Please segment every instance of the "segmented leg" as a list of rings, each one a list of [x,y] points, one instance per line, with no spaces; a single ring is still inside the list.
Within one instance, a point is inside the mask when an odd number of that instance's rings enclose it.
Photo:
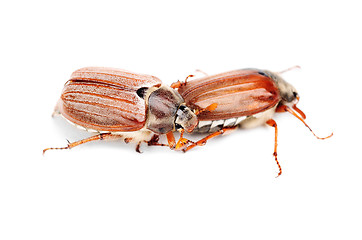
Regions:
[[[172,131],[170,131],[170,132],[166,134],[167,139],[168,143],[168,146],[171,148],[169,149],[174,149],[176,145],[175,137],[174,136]]]
[[[192,75],[188,75],[184,81],[185,82],[182,82],[178,80],[177,82],[173,83],[172,83],[170,87],[176,89],[174,88],[179,88],[184,85],[186,85],[188,78],[193,77],[195,76],[191,74]]]
[[[191,143],[193,144],[194,142],[190,140],[183,137],[185,131],[186,130],[182,129],[180,135],[180,137],[177,143],[176,144],[175,150],[182,149],[186,144]]]
[[[273,154],[275,158],[275,160],[278,166],[279,170],[279,172],[277,176],[278,177],[282,174],[282,170],[281,166],[278,161],[277,156],[277,142],[278,130],[276,122],[272,119],[270,119],[265,123],[272,127],[274,127],[275,131],[275,137],[274,148],[274,152]]]
[[[52,148],[47,148],[43,150],[43,155],[46,151],[51,150],[57,150],[70,149],[77,146],[88,142],[100,140],[118,139],[123,137],[121,135],[117,135],[110,133],[100,133],[100,134],[84,139],[71,143],[68,140],[68,144],[66,147]]]
[[[185,152],[186,152],[193,148],[197,146],[201,146],[205,145],[208,140],[214,137],[221,135],[225,133],[236,129],[238,127],[236,126],[232,127],[226,127],[221,129],[216,132],[215,132],[196,142],[192,142],[189,140],[185,143],[191,143],[190,145],[185,148],[181,149]],[[182,147],[181,145],[180,148]]]
[[[148,141],[142,141],[138,142],[137,146],[136,147],[136,151],[139,153],[143,153],[140,150],[141,143],[144,142],[148,144],[148,146],[170,146],[167,144],[159,143],[159,135],[153,135],[151,139]]]
[[[136,150],[135,148],[136,152],[141,153],[142,153],[140,150],[140,148],[142,141],[138,142],[138,144],[136,146]]]
[[[301,119],[306,119],[306,117],[305,113],[301,110],[295,105],[292,106],[292,108],[303,118]],[[287,112],[288,110],[287,111],[288,107],[285,105],[280,105],[276,108],[276,112]]]
[[[150,141],[146,141],[146,142],[148,145],[149,146],[170,146],[167,144],[159,143],[159,135],[153,135],[153,136]]]

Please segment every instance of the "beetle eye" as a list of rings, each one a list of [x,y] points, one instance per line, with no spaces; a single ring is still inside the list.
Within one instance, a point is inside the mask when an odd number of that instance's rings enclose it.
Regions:
[[[136,91],[136,92],[139,97],[143,99],[144,99],[146,93],[148,89],[147,87],[143,87],[139,89]]]
[[[184,111],[186,107],[187,106],[182,105],[178,108],[182,111]]]
[[[175,128],[176,130],[181,129],[182,129],[182,126],[180,124],[176,123],[175,124]]]

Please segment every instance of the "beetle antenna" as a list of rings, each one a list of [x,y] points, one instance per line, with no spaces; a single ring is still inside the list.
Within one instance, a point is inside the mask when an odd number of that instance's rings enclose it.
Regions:
[[[296,112],[295,112],[290,108],[287,106],[285,106],[285,110],[292,114],[293,115],[297,118],[304,123],[304,124],[312,133],[317,139],[319,139],[323,140],[329,138],[333,136],[333,131],[329,136],[325,137],[321,137],[317,136],[307,124],[302,117],[303,117],[303,114],[305,114],[302,111],[297,108],[300,112],[303,113],[301,118]]]
[[[198,72],[204,74],[205,76],[209,76],[207,73],[199,69],[196,69],[195,72]]]
[[[295,65],[295,66],[288,68],[284,70],[278,72],[278,74],[282,74],[291,70],[298,69],[302,68],[298,65]]]

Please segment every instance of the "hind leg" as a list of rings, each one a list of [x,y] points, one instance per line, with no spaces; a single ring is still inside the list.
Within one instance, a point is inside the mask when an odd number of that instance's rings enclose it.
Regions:
[[[203,138],[196,142],[193,142],[189,140],[183,138],[179,140],[179,146],[175,149],[182,149],[182,151],[186,152],[193,148],[197,146],[201,146],[205,145],[208,140],[212,138],[223,134],[227,132],[235,130],[238,127],[234,126],[236,127],[226,127],[219,130]],[[187,144],[190,144],[186,147],[183,147]]]
[[[100,134],[84,139],[74,142],[70,143],[69,141],[68,144],[66,147],[48,148],[47,148],[43,150],[43,155],[46,151],[51,150],[57,150],[70,149],[79,145],[89,142],[93,141],[102,140],[119,139],[123,136],[110,133],[100,133]]]

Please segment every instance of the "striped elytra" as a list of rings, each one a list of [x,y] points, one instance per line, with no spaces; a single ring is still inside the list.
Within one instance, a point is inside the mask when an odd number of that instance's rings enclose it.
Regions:
[[[208,76],[190,81],[180,87],[179,92],[184,99],[187,105],[197,109],[201,109],[205,108],[211,104],[217,103],[217,108],[213,111],[204,111],[198,115],[199,121],[204,121],[223,120],[245,116],[250,116],[271,108],[281,101],[280,93],[277,85],[270,76],[266,75],[264,71],[253,69],[246,69],[244,70],[237,70],[211,76]]]
[[[154,76],[134,73],[124,70],[112,68],[89,67],[79,69],[72,74],[70,79],[64,87],[58,107],[59,112],[67,119],[72,122],[85,128],[103,131],[136,131],[140,129],[145,125],[146,119],[146,106],[145,101],[139,94],[139,90],[161,85],[161,81]]]

